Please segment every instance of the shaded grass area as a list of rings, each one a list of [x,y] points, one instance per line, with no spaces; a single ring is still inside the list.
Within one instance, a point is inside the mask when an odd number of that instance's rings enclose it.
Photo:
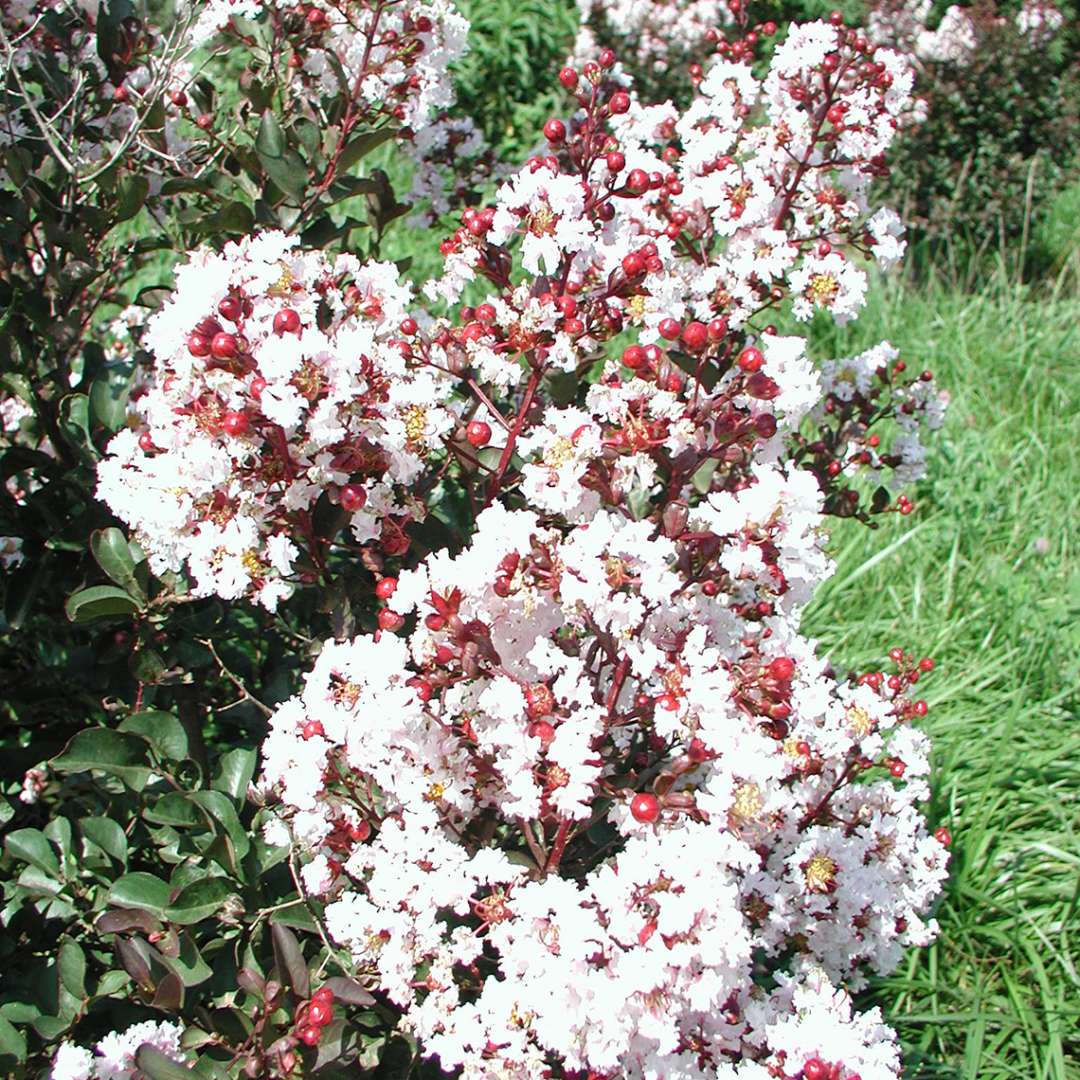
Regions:
[[[920,689],[932,708],[925,725],[935,739],[936,787],[932,818],[954,832],[951,880],[938,913],[941,938],[929,949],[914,952],[871,996],[901,1033],[909,1077],[1048,1080],[1080,1077],[1080,564],[1077,559],[1080,471],[1080,300],[1057,297],[1035,300],[1000,282],[970,296],[937,285],[881,285],[860,320],[847,330],[814,327],[817,355],[845,355],[888,337],[914,369],[929,367],[953,397],[946,428],[932,437],[929,476],[916,492],[917,513],[873,532],[842,522],[832,531],[839,569],[809,611],[804,627],[841,663],[869,669],[896,643],[934,656],[938,670]]]

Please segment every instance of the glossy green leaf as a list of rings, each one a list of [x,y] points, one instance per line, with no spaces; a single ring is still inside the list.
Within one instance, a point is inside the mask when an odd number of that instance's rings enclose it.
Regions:
[[[99,769],[118,777],[136,792],[146,786],[150,775],[147,743],[138,736],[105,728],[91,728],[76,733],[62,753],[51,761],[52,768],[61,772],[76,772]]]
[[[222,792],[211,790],[193,792],[190,797],[192,801],[210,815],[224,830],[235,847],[237,858],[242,860],[250,849],[250,838],[241,823],[231,800]]]
[[[151,685],[159,683],[163,678],[167,669],[165,659],[158,650],[146,647],[141,647],[129,654],[128,661],[128,667],[133,677],[140,683]]]
[[[91,420],[101,425],[109,432],[118,431],[126,423],[128,402],[135,375],[135,365],[130,363],[107,364],[95,377],[90,389],[89,402]]]
[[[81,590],[69,597],[65,605],[65,612],[71,621],[79,623],[87,623],[101,618],[131,616],[140,610],[141,605],[124,590],[114,586],[101,585]]]
[[[86,959],[82,947],[69,938],[65,938],[60,947],[57,959],[57,963],[61,984],[73,997],[82,1000],[85,996]]]
[[[337,165],[339,171],[344,172],[369,153],[389,140],[396,132],[396,128],[386,127],[378,130],[366,132],[356,136],[347,143],[339,157]]]
[[[145,595],[135,576],[136,561],[132,554],[127,540],[122,531],[114,527],[94,531],[91,536],[90,547],[94,558],[111,580],[141,602],[145,601]]]
[[[192,1080],[192,1072],[148,1044],[144,1044],[136,1051],[135,1060],[138,1070],[151,1080]]]
[[[182,761],[189,756],[188,736],[180,720],[171,713],[155,710],[146,710],[134,714],[120,723],[118,730],[138,735],[146,740],[161,758],[174,761]]]
[[[247,204],[238,200],[230,201],[213,213],[200,216],[192,225],[193,231],[199,235],[238,235],[250,232],[255,220],[253,212]]]
[[[170,890],[168,884],[154,875],[144,872],[133,872],[118,878],[109,889],[108,902],[115,907],[132,908],[147,911],[164,921],[166,910],[169,906]]]
[[[143,817],[149,822],[185,828],[200,826],[208,828],[209,822],[206,816],[192,800],[188,792],[172,791],[164,794],[143,811]]]
[[[36,866],[28,865],[19,875],[16,882],[20,889],[32,895],[40,897],[55,897],[62,891],[63,885],[56,876],[43,871]]]
[[[74,854],[72,841],[73,837],[71,823],[67,817],[61,816],[54,816],[46,825],[44,831],[46,837],[59,851],[60,862],[66,876],[67,872],[73,869]]]
[[[216,877],[202,879],[187,886],[165,910],[165,916],[169,921],[182,925],[189,925],[211,916],[220,911],[225,899],[236,891],[232,883],[224,878]]]
[[[187,987],[198,985],[204,982],[213,975],[213,971],[203,958],[190,933],[182,932],[179,938],[179,951],[177,956],[170,960],[171,965]]]
[[[88,817],[79,821],[79,828],[84,838],[101,849],[122,864],[126,864],[128,851],[127,837],[119,822],[107,817]]]
[[[25,1038],[8,1019],[0,1017],[0,1065],[2,1065],[5,1058],[11,1058],[20,1064],[26,1059],[26,1043]]]
[[[125,971],[111,970],[105,973],[98,982],[95,993],[96,998],[107,997],[127,987],[130,981],[130,977]]]
[[[255,140],[255,147],[259,161],[265,173],[282,192],[298,199],[308,184],[308,169],[299,154],[287,144],[285,133],[271,110],[266,110],[262,116]]]
[[[90,435],[89,414],[89,399],[86,393],[76,393],[66,396],[60,403],[59,428],[66,438],[82,455],[88,461],[93,462],[98,456]]]
[[[233,798],[242,801],[246,799],[248,787],[254,775],[257,761],[257,751],[249,748],[236,748],[221,755],[216,762],[212,786],[215,790],[223,792]]]
[[[142,208],[149,193],[149,179],[141,174],[126,174],[121,178],[117,188],[116,222],[122,222],[128,220],[136,215]]]
[[[56,879],[60,876],[60,865],[53,848],[42,831],[30,828],[24,828],[11,833],[5,838],[5,848],[10,855],[37,868]]]

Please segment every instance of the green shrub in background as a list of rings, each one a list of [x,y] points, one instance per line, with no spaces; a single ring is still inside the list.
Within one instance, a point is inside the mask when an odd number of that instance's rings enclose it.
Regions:
[[[471,22],[470,50],[455,69],[459,112],[472,117],[498,152],[499,160],[519,159],[535,146],[545,119],[560,107],[560,88],[554,77],[568,53],[577,27],[577,12],[572,0],[463,0],[457,5]]]
[[[1032,224],[1050,213],[1055,196],[1080,176],[1080,34],[1076,10],[1066,4],[1061,6],[1062,27],[1046,40],[1018,31],[1014,9],[984,5],[972,10],[975,45],[960,58],[922,63],[917,86],[927,103],[926,117],[903,137],[893,164],[889,195],[903,208],[906,219],[937,248],[957,240],[977,253],[1001,251],[1013,239],[1026,245]]]

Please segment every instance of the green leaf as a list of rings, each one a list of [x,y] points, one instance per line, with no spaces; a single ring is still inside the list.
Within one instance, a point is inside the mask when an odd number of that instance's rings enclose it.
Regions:
[[[82,949],[76,942],[66,937],[60,947],[57,961],[61,985],[75,998],[81,1000],[85,997],[86,958]]]
[[[271,926],[272,943],[279,978],[288,984],[299,997],[305,999],[310,996],[310,977],[309,970],[296,937],[289,929],[275,921]]]
[[[328,190],[324,205],[334,205],[347,199],[354,198],[358,196],[374,194],[379,191],[379,186],[373,179],[348,176],[344,176],[335,181]]]
[[[191,794],[191,799],[222,826],[235,848],[237,859],[243,859],[250,849],[250,839],[240,822],[233,804],[227,795],[220,791],[196,791]]]
[[[288,148],[280,161],[269,159],[262,160],[263,166],[273,183],[286,194],[291,196],[299,205],[310,180],[309,169],[301,155],[294,149]]]
[[[96,376],[90,388],[89,401],[91,418],[110,432],[115,432],[125,425],[127,417],[127,406],[136,371],[134,363],[107,364]]]
[[[187,987],[198,985],[210,978],[213,974],[212,968],[206,963],[189,933],[181,933],[179,941],[180,945],[179,955],[171,959],[171,965]]]
[[[35,866],[29,865],[18,875],[17,884],[21,889],[35,896],[46,897],[56,897],[64,887],[55,876],[46,873]]]
[[[62,816],[52,817],[43,830],[47,839],[51,841],[55,847],[59,849],[61,865],[65,868],[65,877],[68,870],[73,869],[72,832],[70,820]]]
[[[122,589],[112,586],[94,586],[78,592],[69,597],[65,605],[66,616],[73,622],[87,623],[97,619],[133,615],[140,610],[141,605]]]
[[[163,795],[143,811],[143,818],[153,823],[188,828],[199,826],[209,827],[209,820],[192,801],[187,792],[172,791]]]
[[[138,735],[145,739],[160,757],[167,760],[182,761],[189,756],[188,736],[180,720],[170,713],[154,710],[146,710],[132,715],[119,724],[118,730]]]
[[[340,1065],[345,1057],[351,1058],[360,1038],[360,1032],[352,1025],[348,1025],[339,1017],[322,1029],[313,1071],[319,1072],[336,1063]]]
[[[43,833],[36,829],[26,828],[10,833],[5,840],[5,847],[10,855],[35,867],[54,878],[60,878],[60,864],[52,847]]]
[[[70,1027],[72,1018],[68,1017],[47,1015],[38,1017],[31,1025],[37,1033],[43,1039],[50,1042],[62,1036]]]
[[[175,901],[167,908],[165,913],[168,920],[181,925],[189,925],[211,916],[221,909],[225,899],[236,892],[232,883],[225,878],[215,877],[196,881],[181,890]]]
[[[220,756],[217,762],[211,786],[217,791],[221,791],[235,799],[241,801],[246,799],[248,787],[254,775],[257,759],[257,750],[246,748],[235,748]]]
[[[255,140],[255,149],[264,172],[283,193],[299,198],[307,185],[309,177],[307,167],[298,153],[287,145],[285,134],[273,112],[269,109],[263,112]]]
[[[275,925],[290,927],[312,934],[318,932],[318,927],[310,911],[303,903],[291,905],[274,914]]]
[[[380,1061],[378,1074],[381,1080],[407,1080],[416,1056],[413,1048],[406,1039],[399,1036],[394,1036],[387,1042]]]
[[[141,209],[149,192],[149,180],[141,174],[126,174],[120,181],[118,185],[116,213],[116,223],[123,222],[135,216]]]
[[[162,920],[166,919],[165,911],[169,907],[170,889],[168,884],[154,875],[144,872],[133,872],[118,878],[109,889],[108,902],[116,907],[133,908],[150,912]]]
[[[118,777],[133,790],[140,791],[148,782],[150,774],[147,743],[142,739],[129,733],[102,728],[91,728],[76,733],[62,753],[51,761],[51,766],[59,772],[77,772],[99,769]]]
[[[641,520],[648,514],[652,506],[652,501],[650,493],[647,489],[635,488],[626,497],[626,503],[634,519]]]
[[[337,169],[343,173],[369,153],[383,144],[395,135],[397,129],[386,127],[381,129],[363,133],[348,142],[338,158]]]
[[[249,233],[254,225],[254,214],[247,204],[237,199],[226,204],[212,214],[201,216],[192,225],[193,231],[199,235],[235,235]]]
[[[24,375],[14,372],[4,372],[0,377],[0,387],[18,397],[31,406],[36,402],[36,394],[30,382]]]
[[[138,682],[152,685],[162,681],[166,671],[166,663],[160,652],[153,648],[141,647],[130,653],[128,660],[128,667],[132,675]]]
[[[90,543],[92,553],[98,563],[111,580],[141,602],[145,602],[146,597],[135,574],[136,561],[131,552],[126,538],[121,530],[113,527],[92,532]]]
[[[130,977],[125,971],[111,970],[103,974],[96,987],[95,996],[100,999],[111,995],[127,987],[130,981]]]
[[[693,475],[691,481],[696,491],[703,495],[708,493],[711,489],[713,477],[720,462],[717,458],[707,458],[697,469]]]
[[[0,1064],[6,1058],[14,1058],[16,1062],[21,1063],[26,1059],[26,1044],[24,1036],[14,1026],[9,1020],[0,1016]]]
[[[0,1007],[0,1016],[14,1023],[25,1024],[30,1022],[37,1016],[41,1014],[41,1005],[27,1001],[13,1001],[4,1002]]]
[[[151,1080],[192,1080],[193,1073],[185,1067],[179,1064],[148,1044],[144,1044],[136,1051],[135,1062],[139,1070]]]
[[[67,395],[60,403],[59,428],[67,439],[88,461],[93,462],[98,456],[90,435],[89,418],[89,398],[84,392]]]
[[[107,817],[91,817],[82,819],[79,823],[80,831],[85,839],[122,864],[126,864],[128,851],[127,837],[123,829],[117,821]]]

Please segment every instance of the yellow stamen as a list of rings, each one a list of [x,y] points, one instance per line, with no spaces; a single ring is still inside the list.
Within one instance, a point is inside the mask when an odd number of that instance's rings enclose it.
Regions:
[[[813,276],[806,290],[806,297],[819,306],[831,306],[835,299],[839,290],[839,284],[835,276],[830,273],[821,273]]]
[[[834,884],[838,865],[829,857],[821,853],[812,857],[805,867],[804,872],[807,887],[809,891],[821,893],[828,892]]]

